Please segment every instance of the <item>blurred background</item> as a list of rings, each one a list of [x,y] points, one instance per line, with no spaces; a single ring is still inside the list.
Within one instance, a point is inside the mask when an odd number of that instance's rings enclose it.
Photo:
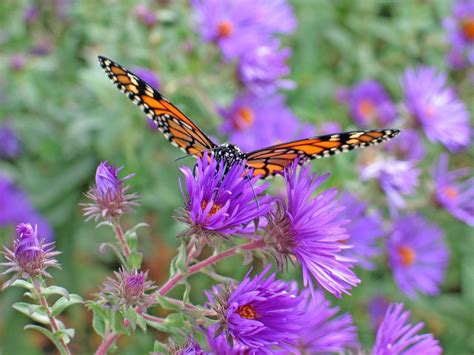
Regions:
[[[150,227],[140,231],[140,248],[145,254],[144,269],[149,269],[151,278],[160,284],[168,278],[168,263],[175,253],[176,236],[183,227],[173,219],[174,211],[183,204],[178,182],[180,165],[193,163],[192,158],[175,162],[184,154],[171,145],[149,124],[140,110],[115,88],[97,63],[98,54],[110,57],[148,80],[194,120],[207,133],[221,142],[232,141],[247,149],[307,135],[382,126],[381,120],[363,122],[350,110],[351,92],[362,81],[377,80],[395,106],[397,119],[389,120],[389,126],[402,127],[398,117],[409,117],[400,80],[405,70],[422,64],[432,66],[447,75],[449,84],[471,112],[474,107],[474,79],[472,61],[452,56],[453,45],[445,19],[453,18],[453,3],[446,0],[362,1],[289,0],[295,23],[275,36],[279,48],[290,48],[277,59],[280,68],[277,88],[261,88],[247,76],[241,58],[225,52],[224,45],[206,38],[195,6],[186,1],[2,0],[0,4],[0,242],[11,245],[15,222],[24,221],[37,223],[41,232],[56,243],[62,270],[53,272],[55,283],[91,299],[98,286],[118,265],[111,254],[100,255],[98,248],[101,242],[113,240],[110,231],[85,222],[79,204],[86,201],[83,194],[94,182],[95,169],[102,159],[124,168],[121,176],[136,173],[129,183],[140,196],[141,205],[123,221],[127,227],[144,220]],[[443,230],[450,253],[450,261],[439,296],[422,295],[410,299],[398,289],[384,255],[375,256],[376,269],[356,268],[362,284],[353,290],[353,296],[331,301],[353,315],[362,344],[370,348],[374,338],[374,330],[368,310],[375,302],[404,301],[417,321],[422,321],[441,343],[447,354],[472,354],[474,350],[474,235],[472,227],[432,202],[433,186],[432,165],[447,148],[425,138],[422,128],[417,128],[427,154],[415,164],[421,175],[416,188],[407,194],[407,210],[416,210]],[[314,171],[333,173],[328,185],[356,193],[384,216],[385,228],[389,232],[393,214],[377,181],[360,182],[359,169],[372,155],[353,153],[314,162]],[[22,330],[28,319],[10,308],[21,296],[21,290],[10,289],[0,294],[0,352],[6,354],[31,354],[54,353],[48,341],[39,334]],[[67,324],[77,330],[72,347],[74,353],[92,353],[101,340],[92,331],[90,313],[79,306],[73,306],[65,314]],[[146,353],[161,335],[151,329],[147,334],[138,333],[133,339],[120,339],[120,354]],[[472,167],[473,151],[466,148],[450,154],[450,167]],[[273,113],[243,110],[253,105],[245,95],[252,91],[263,102],[277,101]],[[202,291],[211,285],[207,278],[195,276],[192,300],[203,303]],[[238,257],[218,267],[229,276],[239,261]],[[283,182],[276,178],[271,188],[279,192]],[[466,34],[474,36],[474,12],[472,27],[466,27]]]

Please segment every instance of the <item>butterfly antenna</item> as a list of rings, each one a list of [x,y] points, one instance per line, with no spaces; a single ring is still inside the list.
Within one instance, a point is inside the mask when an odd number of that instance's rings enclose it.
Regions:
[[[196,157],[198,156],[194,153],[189,153],[185,155],[177,158],[176,157],[175,162],[176,162],[191,156],[196,156]],[[211,151],[212,153],[213,148],[209,148],[211,149],[208,149],[200,151],[201,152],[203,153]]]
[[[252,184],[251,182],[251,178],[250,175],[246,174],[245,173],[245,178],[248,182],[252,190],[255,202],[256,202],[257,209],[259,209],[260,205],[259,207],[259,202],[256,194]]]

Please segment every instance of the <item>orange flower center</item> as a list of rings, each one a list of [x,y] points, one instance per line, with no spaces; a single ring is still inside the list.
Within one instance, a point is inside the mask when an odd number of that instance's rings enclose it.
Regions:
[[[236,312],[243,318],[254,320],[257,318],[257,314],[255,310],[252,305],[248,304],[239,307]]]
[[[232,23],[228,20],[224,20],[220,22],[217,27],[218,37],[219,39],[228,38],[232,33],[234,29],[234,27]]]
[[[409,247],[405,246],[400,246],[398,249],[398,253],[401,259],[403,266],[409,266],[413,264],[415,260],[416,255],[413,249]]]
[[[465,38],[469,41],[474,41],[474,17],[466,17],[468,18],[464,18],[461,22],[461,30]]]
[[[235,116],[236,116],[234,120],[232,122],[233,127],[238,130],[241,130],[250,126],[253,124],[255,115],[252,109],[248,107],[241,107],[237,112]]]
[[[358,108],[359,113],[363,116],[369,118],[373,117],[376,113],[376,108],[372,101],[367,99],[364,99],[359,103]]]
[[[448,198],[452,200],[457,198],[459,195],[459,193],[457,189],[451,186],[448,186],[444,188],[444,193]]]
[[[214,203],[211,209],[208,214],[208,217],[212,217],[214,215],[223,207],[218,204]],[[203,211],[206,209],[209,202],[208,201],[204,201],[201,203],[201,207]]]

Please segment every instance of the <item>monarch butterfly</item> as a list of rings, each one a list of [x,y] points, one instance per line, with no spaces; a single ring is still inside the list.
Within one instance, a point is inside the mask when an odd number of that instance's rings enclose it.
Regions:
[[[311,159],[316,159],[333,155],[342,152],[346,152],[356,148],[374,145],[390,139],[398,135],[399,129],[385,129],[354,131],[325,135],[279,144],[247,153],[240,150],[237,146],[228,143],[220,145],[215,144],[204,132],[182,112],[150,85],[133,73],[122,66],[107,58],[99,56],[99,63],[116,86],[147,114],[156,124],[158,128],[172,144],[182,149],[189,154],[200,156],[207,151],[211,152],[218,161],[223,161],[227,166],[243,163],[252,170],[254,176],[259,175],[262,179],[282,172],[286,166],[296,159],[301,163]]]

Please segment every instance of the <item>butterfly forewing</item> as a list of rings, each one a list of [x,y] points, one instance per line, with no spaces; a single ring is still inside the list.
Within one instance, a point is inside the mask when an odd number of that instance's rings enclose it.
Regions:
[[[190,154],[201,155],[203,151],[209,150],[216,147],[216,144],[211,141],[187,116],[160,94],[157,90],[137,76],[125,68],[109,59],[99,56],[99,63],[118,88],[123,92],[138,106],[156,123],[158,128],[171,143],[179,147]]]
[[[284,168],[294,160],[298,158],[300,163],[312,159],[316,159],[333,155],[342,152],[346,152],[356,148],[369,146],[381,143],[396,136],[400,130],[392,129],[378,130],[352,131],[334,134],[326,135],[284,143],[265,148],[248,153],[246,157],[246,165],[253,170],[254,176],[258,175],[263,178],[283,172]]]

